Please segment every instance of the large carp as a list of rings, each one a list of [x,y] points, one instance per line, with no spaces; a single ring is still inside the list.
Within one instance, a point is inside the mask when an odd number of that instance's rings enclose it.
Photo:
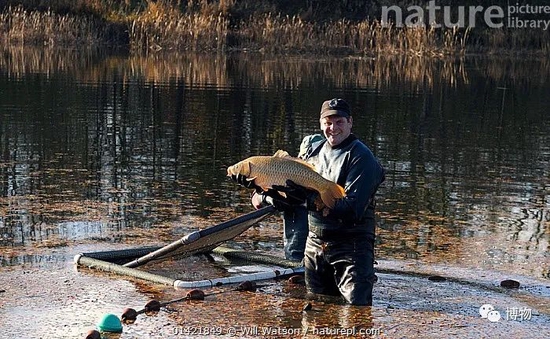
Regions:
[[[285,151],[279,150],[272,156],[253,156],[241,161],[234,165],[228,167],[227,172],[228,176],[241,174],[251,180],[264,191],[271,189],[274,185],[285,186],[287,180],[291,180],[295,183],[306,188],[314,190],[318,192],[323,204],[329,208],[333,208],[336,200],[344,197],[345,193],[343,188],[337,184],[331,181],[326,179],[316,172],[312,165],[299,158],[292,157]]]

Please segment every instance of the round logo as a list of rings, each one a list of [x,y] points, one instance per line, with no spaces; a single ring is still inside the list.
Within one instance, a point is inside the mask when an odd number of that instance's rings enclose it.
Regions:
[[[492,322],[498,322],[501,318],[500,312],[499,312],[495,310],[488,312],[487,317],[488,320]]]
[[[490,304],[483,304],[479,309],[479,314],[480,314],[482,318],[487,318],[489,312],[494,311],[494,307]]]

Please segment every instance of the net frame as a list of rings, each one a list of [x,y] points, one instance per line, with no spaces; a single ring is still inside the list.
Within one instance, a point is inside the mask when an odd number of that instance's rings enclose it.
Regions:
[[[137,267],[152,261],[156,261],[171,258],[180,258],[196,254],[205,253],[209,252],[223,243],[236,237],[258,222],[266,218],[277,210],[272,206],[267,206],[260,209],[230,220],[205,229],[193,232],[159,249],[142,256],[123,265],[123,266],[133,268]]]

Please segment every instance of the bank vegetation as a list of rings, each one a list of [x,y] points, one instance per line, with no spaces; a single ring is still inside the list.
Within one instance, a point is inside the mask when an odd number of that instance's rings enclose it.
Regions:
[[[7,45],[41,45],[79,48],[86,46],[121,46],[136,52],[167,51],[209,51],[213,52],[242,51],[301,54],[310,53],[353,55],[399,54],[439,56],[473,53],[526,53],[546,55],[550,53],[550,33],[540,27],[533,28],[489,27],[482,13],[477,13],[475,25],[449,28],[442,25],[445,13],[440,9],[433,18],[434,23],[413,27],[402,22],[415,13],[410,6],[421,3],[425,9],[429,1],[350,0],[346,1],[306,0],[126,0],[0,0],[0,43]],[[458,7],[450,0],[435,1],[441,8],[445,6],[457,11],[453,16],[454,22],[459,22]],[[391,12],[388,21],[383,22],[384,10],[393,5],[399,7],[403,12]],[[475,4],[485,9],[493,5],[495,1],[475,0]],[[544,13],[517,18],[538,18],[544,21]],[[507,2],[503,1],[502,9],[506,9]],[[463,5],[468,6],[468,0]]]

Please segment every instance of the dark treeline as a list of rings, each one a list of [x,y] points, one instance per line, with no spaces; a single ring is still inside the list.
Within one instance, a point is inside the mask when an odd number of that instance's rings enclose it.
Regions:
[[[418,6],[425,8],[432,2],[439,7],[436,11],[441,15],[444,7],[448,7],[456,17],[459,6],[469,11],[469,7],[480,7],[486,9],[492,6],[498,6],[506,10],[515,10],[527,4],[531,9],[538,6],[550,6],[548,2],[544,0],[418,0],[347,0],[343,1],[325,0],[48,0],[0,0],[0,10],[4,10],[10,6],[22,5],[25,9],[36,10],[44,10],[51,9],[61,14],[71,13],[78,14],[95,14],[102,16],[111,12],[117,12],[121,15],[146,11],[150,3],[164,3],[184,13],[193,11],[218,10],[232,17],[237,21],[247,19],[251,16],[261,14],[278,14],[292,16],[298,15],[301,19],[319,23],[336,20],[345,19],[357,22],[368,19],[380,19],[384,7],[396,6],[402,8],[404,12],[411,6]],[[477,19],[483,19],[479,14]],[[543,13],[549,17],[550,13]]]

